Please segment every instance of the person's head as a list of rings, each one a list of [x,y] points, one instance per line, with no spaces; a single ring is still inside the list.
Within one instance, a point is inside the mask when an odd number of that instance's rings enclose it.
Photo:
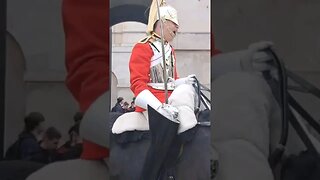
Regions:
[[[123,108],[125,108],[125,109],[129,107],[129,103],[128,102],[124,102],[123,104]]]
[[[76,113],[73,117],[75,123],[80,123],[80,121],[81,121],[83,117],[83,113],[81,112],[76,112]]]
[[[122,105],[124,102],[124,98],[122,97],[118,97],[117,99],[117,103]]]
[[[47,150],[52,150],[57,149],[59,143],[60,137],[61,139],[61,134],[57,129],[53,127],[49,127],[45,132],[43,136],[43,138],[41,144],[42,148],[46,149]]]
[[[153,1],[150,8],[149,15],[147,31],[148,34],[152,34],[152,32],[154,32],[159,35],[161,35],[160,21],[161,22],[162,20],[163,28],[163,34],[165,41],[169,42],[172,41],[177,33],[179,26],[178,18],[176,9],[171,6],[168,5],[164,2],[162,0],[159,9],[160,15],[160,19],[158,15],[157,0],[153,0]]]
[[[43,125],[42,125],[45,120],[44,116],[41,113],[37,112],[32,112],[28,114],[24,119],[25,126],[24,131],[30,133],[35,133],[33,134],[38,135],[42,133],[43,131]]]

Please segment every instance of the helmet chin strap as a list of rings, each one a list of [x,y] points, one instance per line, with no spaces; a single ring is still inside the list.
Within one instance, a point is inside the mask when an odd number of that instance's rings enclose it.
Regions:
[[[165,28],[168,32],[171,37],[174,38],[175,37],[175,33],[169,28],[166,26],[165,27]]]
[[[174,38],[176,35],[171,29],[167,28],[167,29],[169,32],[171,37]]]
[[[173,40],[173,38],[177,35],[169,28],[167,28],[169,27],[165,25],[166,19],[163,24],[164,25],[166,29],[169,33]]]

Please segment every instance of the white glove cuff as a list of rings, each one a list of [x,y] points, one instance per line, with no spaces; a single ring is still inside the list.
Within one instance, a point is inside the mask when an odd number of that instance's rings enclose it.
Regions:
[[[144,89],[146,90],[141,91],[138,95],[135,100],[135,104],[140,107],[146,109],[148,105],[152,107],[153,109],[157,110],[162,104],[148,89]]]

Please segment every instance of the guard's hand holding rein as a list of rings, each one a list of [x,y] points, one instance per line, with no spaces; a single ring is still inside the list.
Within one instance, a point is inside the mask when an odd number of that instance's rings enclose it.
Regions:
[[[156,110],[161,114],[170,120],[176,123],[180,123],[178,119],[178,116],[179,112],[177,108],[171,105],[167,104],[164,103],[164,104],[157,109]]]

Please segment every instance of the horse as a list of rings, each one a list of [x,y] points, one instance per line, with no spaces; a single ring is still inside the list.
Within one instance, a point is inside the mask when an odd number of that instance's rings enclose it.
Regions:
[[[209,110],[200,111],[198,118],[199,124],[188,132],[182,135],[178,136],[177,141],[183,141],[182,146],[172,147],[172,152],[166,159],[171,162],[165,164],[159,179],[163,180],[172,178],[175,179],[192,179],[207,180],[211,178],[210,160],[211,158],[210,142],[211,134],[210,126],[200,124],[202,123],[209,122]],[[130,131],[118,135],[116,134],[111,135],[111,146],[110,157],[108,161],[110,166],[110,175],[111,179],[123,180],[132,179],[140,179],[144,162],[151,140],[150,131]],[[112,116],[111,123],[116,120],[116,116]]]
[[[205,90],[210,92],[210,89],[205,87],[198,82],[194,86],[198,102],[196,104],[195,112],[198,122],[196,126],[182,133],[177,134],[177,129],[169,130],[172,126],[166,124],[166,119],[150,107],[148,110],[149,120],[142,119],[142,121],[148,123],[149,127],[144,130],[137,128],[126,131],[119,134],[114,133],[110,135],[110,156],[108,163],[110,166],[110,175],[111,179],[123,180],[130,179],[151,179],[156,178],[160,180],[170,179],[192,179],[207,180],[211,178],[211,173],[210,164],[212,159],[210,141],[211,136],[210,121],[210,100],[201,92]],[[133,111],[131,115],[127,114],[124,118],[128,118],[122,124],[127,124],[131,121],[139,125],[136,119],[143,118],[142,113]],[[110,117],[110,128],[117,126],[115,122],[119,121],[121,114],[117,113],[112,113]],[[149,151],[156,151],[156,157],[151,156]],[[165,145],[169,148],[168,153],[163,153]],[[152,159],[150,164],[146,164],[150,155]],[[159,173],[151,171],[156,171],[157,167],[161,168]],[[172,143],[168,142],[172,138],[169,136],[173,137]],[[138,113],[135,117],[134,113]],[[173,135],[167,135],[171,133]]]

